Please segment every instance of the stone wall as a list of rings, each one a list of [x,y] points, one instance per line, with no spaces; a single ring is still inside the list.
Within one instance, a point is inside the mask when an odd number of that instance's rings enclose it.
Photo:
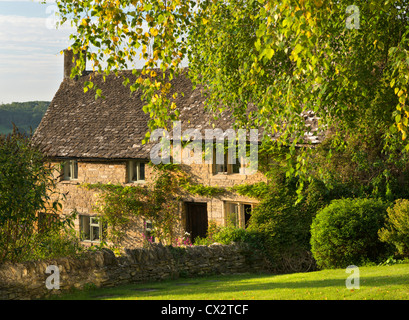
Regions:
[[[262,254],[243,244],[221,245],[215,244],[210,246],[170,247],[159,245],[153,245],[149,248],[126,249],[124,255],[117,257],[108,249],[88,253],[80,258],[62,258],[54,260],[28,262],[15,264],[7,263],[0,265],[0,300],[12,299],[16,300],[25,299],[41,299],[54,294],[60,294],[74,288],[80,289],[92,285],[99,287],[111,287],[124,284],[145,282],[213,274],[257,273],[269,271],[268,262]],[[46,274],[47,266],[58,266],[60,278],[60,289],[47,289],[46,284],[47,278],[55,275],[53,270]]]

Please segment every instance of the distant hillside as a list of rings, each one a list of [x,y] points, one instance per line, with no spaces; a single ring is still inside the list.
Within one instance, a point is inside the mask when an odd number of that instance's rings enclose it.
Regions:
[[[8,104],[0,104],[0,134],[7,134],[12,132],[13,126],[13,122],[21,132],[30,133],[30,127],[33,133],[37,128],[50,103],[45,101],[31,101],[29,102],[15,102]]]

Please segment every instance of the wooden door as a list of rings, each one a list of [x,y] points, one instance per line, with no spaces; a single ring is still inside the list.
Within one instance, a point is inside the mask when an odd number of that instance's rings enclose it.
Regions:
[[[205,238],[207,234],[208,224],[207,203],[196,203],[190,202],[192,203],[186,203],[186,232],[190,233],[190,237],[192,244],[197,236]]]

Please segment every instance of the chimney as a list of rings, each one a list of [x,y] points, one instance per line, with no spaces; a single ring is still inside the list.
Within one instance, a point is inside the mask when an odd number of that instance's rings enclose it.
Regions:
[[[78,53],[74,55],[74,54],[72,49],[65,49],[64,52],[64,79],[70,79],[71,72],[72,68],[76,65],[76,62],[79,58],[79,53]],[[84,61],[85,61],[83,70],[81,70],[81,75],[83,75],[85,71],[86,59],[86,51],[83,51],[82,53]],[[76,80],[78,79],[78,75],[75,79]]]

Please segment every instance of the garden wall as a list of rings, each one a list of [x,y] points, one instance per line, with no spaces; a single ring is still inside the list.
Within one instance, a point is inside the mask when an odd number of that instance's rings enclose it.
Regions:
[[[93,285],[97,287],[111,287],[124,284],[204,275],[211,274],[230,274],[251,272],[256,273],[268,271],[268,263],[260,253],[243,244],[223,245],[215,244],[210,246],[174,247],[165,247],[161,245],[153,245],[149,248],[138,248],[125,251],[124,255],[116,257],[112,251],[105,249],[93,252],[89,252],[80,258],[61,258],[53,260],[27,262],[14,264],[8,263],[0,265],[0,299],[39,299],[65,292],[73,288],[81,289]],[[53,270],[46,273],[47,266],[56,265],[59,271],[60,289],[47,289],[46,284],[47,278],[57,275]]]

